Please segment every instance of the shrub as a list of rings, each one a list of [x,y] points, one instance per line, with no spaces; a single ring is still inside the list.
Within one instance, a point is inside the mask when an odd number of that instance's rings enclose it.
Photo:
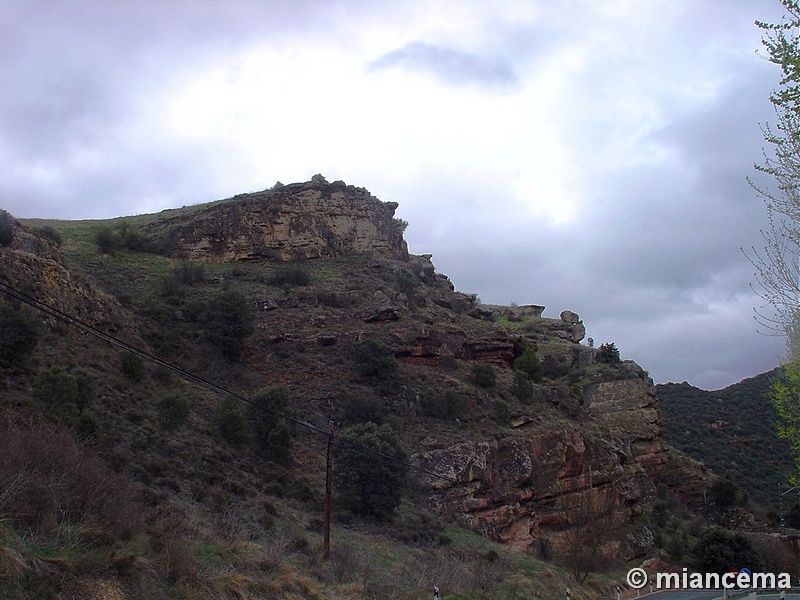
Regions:
[[[245,297],[239,293],[231,290],[222,292],[204,306],[199,316],[199,320],[204,327],[203,338],[213,346],[226,358],[232,360],[238,359],[244,346],[244,341],[253,331],[252,317]]]
[[[66,432],[49,428],[25,429],[6,425],[0,434],[0,514],[13,522],[42,530],[55,528],[62,524],[77,524],[91,521],[102,524],[105,529],[116,534],[121,540],[132,533],[132,516],[138,513],[127,506],[128,493],[125,483],[106,467],[100,459]]]
[[[496,375],[493,365],[486,363],[476,363],[471,368],[472,379],[475,384],[480,387],[486,389],[494,387],[496,382]]]
[[[446,390],[443,398],[441,398],[434,388],[429,388],[421,398],[421,408],[423,415],[430,417],[442,419],[454,419],[459,417],[463,412],[466,406],[466,400],[454,389],[450,388]]]
[[[190,413],[190,408],[189,403],[185,396],[177,392],[173,392],[163,397],[156,406],[162,428],[166,430],[173,430],[182,425],[187,420]]]
[[[33,395],[43,406],[48,414],[52,416],[57,422],[71,426],[77,423],[81,407],[86,402],[80,397],[78,382],[76,377],[57,366],[42,368],[33,379]]]
[[[129,224],[124,222],[113,226],[109,225],[104,226],[98,229],[95,235],[95,242],[100,252],[106,254],[114,254],[119,251],[140,252],[151,252],[153,248],[151,243],[143,233]]]
[[[507,427],[511,425],[511,412],[507,403],[502,400],[498,400],[494,402],[493,411],[493,420],[498,426]]]
[[[543,366],[541,362],[538,358],[534,349],[528,346],[524,346],[523,350],[515,359],[513,363],[513,370],[524,373],[529,380],[534,382],[539,383],[543,380]]]
[[[0,248],[11,244],[13,240],[13,231],[10,214],[4,210],[0,210]]]
[[[206,281],[205,266],[201,263],[195,263],[187,261],[183,261],[171,271],[174,278],[180,283],[192,286]]]
[[[260,390],[250,398],[251,403],[247,408],[246,413],[253,439],[265,450],[268,457],[277,462],[285,464],[289,462],[289,453],[292,442],[293,433],[290,423],[283,417],[288,415],[291,400],[289,391],[286,387],[279,385]]]
[[[181,291],[181,287],[185,285],[193,286],[197,284],[205,282],[206,278],[204,265],[185,261],[172,269],[168,274],[163,277],[161,284],[161,292],[162,296],[168,297],[177,295]]]
[[[143,360],[139,355],[124,351],[119,356],[119,368],[121,373],[130,380],[136,382],[140,382],[143,380],[145,373],[145,365]]]
[[[457,359],[452,355],[441,355],[439,363],[440,365],[445,371],[452,372],[457,370],[459,365]]]
[[[619,350],[613,342],[603,344],[598,348],[597,359],[599,362],[603,362],[611,364],[621,363]]]
[[[372,377],[380,379],[388,379],[397,369],[398,365],[396,360],[389,347],[381,342],[374,340],[366,340],[353,345],[351,353],[353,360],[353,368],[361,377]]]
[[[104,254],[113,254],[121,249],[121,242],[118,236],[112,228],[108,226],[99,229],[95,235],[95,242],[100,252]]]
[[[0,338],[0,365],[20,364],[36,347],[38,335],[38,328],[33,321],[29,319],[24,312],[4,305],[0,307],[0,330],[2,334]]]
[[[525,404],[529,403],[533,396],[533,386],[529,378],[526,373],[520,370],[514,370],[513,375],[513,381],[511,389],[512,394],[521,402]]]
[[[406,294],[410,298],[412,297],[413,293],[420,283],[420,279],[407,269],[404,269],[396,274],[396,289],[400,292]]]
[[[219,401],[216,408],[214,416],[214,420],[218,433],[228,442],[232,444],[239,444],[243,442],[247,439],[247,425],[239,401],[227,395]]]
[[[34,228],[33,232],[42,237],[51,241],[57,245],[55,246],[61,246],[63,240],[61,235],[56,229],[51,226],[44,226],[42,227]]]
[[[358,393],[350,396],[342,403],[344,422],[351,425],[360,423],[371,422],[378,424],[382,424],[387,413],[386,407],[383,401],[365,390],[363,393]]]
[[[373,423],[367,423],[354,426],[344,430],[338,438],[335,449],[334,476],[337,492],[344,503],[355,513],[384,517],[388,516],[399,506],[405,486],[407,470],[407,456],[397,433],[386,424],[379,426]]]
[[[720,527],[712,526],[703,531],[691,552],[698,571],[723,574],[733,569],[738,569],[745,565],[753,571],[758,570],[760,563],[760,557],[748,538],[742,533],[729,531]]]
[[[300,266],[295,265],[278,268],[267,281],[272,285],[281,286],[281,285],[300,286],[307,286],[310,282],[310,276],[307,270]]]

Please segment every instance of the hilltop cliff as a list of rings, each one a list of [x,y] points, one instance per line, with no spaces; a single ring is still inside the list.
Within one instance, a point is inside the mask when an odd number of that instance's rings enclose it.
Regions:
[[[329,183],[319,174],[309,182],[286,185],[279,184],[261,192],[245,194],[197,208],[192,211],[164,211],[157,220],[144,226],[143,231],[158,247],[166,249],[167,254],[193,260],[228,262],[263,259],[295,260],[313,258],[328,258],[365,253],[380,258],[406,260],[409,254],[403,237],[404,222],[394,217],[397,203],[382,202],[363,188],[357,188],[340,181]]]

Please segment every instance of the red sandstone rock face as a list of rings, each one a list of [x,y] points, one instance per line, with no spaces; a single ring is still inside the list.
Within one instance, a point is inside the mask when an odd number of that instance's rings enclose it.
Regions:
[[[465,442],[420,453],[414,458],[420,467],[442,477],[422,476],[423,484],[429,486],[431,503],[442,512],[461,514],[466,523],[494,539],[522,549],[536,549],[546,539],[554,549],[566,544],[570,529],[580,527],[587,501],[607,523],[621,534],[636,530],[638,518],[655,493],[654,480],[667,463],[667,454],[661,440],[661,424],[652,383],[649,379],[638,379],[599,383],[587,390],[589,409],[584,422],[563,423],[552,429],[498,439]],[[630,554],[644,550],[622,535],[614,542],[617,553]]]

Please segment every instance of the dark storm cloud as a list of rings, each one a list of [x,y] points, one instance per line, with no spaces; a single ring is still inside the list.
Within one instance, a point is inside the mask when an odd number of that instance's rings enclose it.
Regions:
[[[477,84],[483,86],[503,88],[517,84],[518,80],[509,62],[501,58],[480,56],[476,54],[454,50],[422,42],[414,41],[401,48],[391,51],[372,62],[368,68],[372,70],[377,70],[397,67],[412,71],[428,72],[445,83],[459,85]]]

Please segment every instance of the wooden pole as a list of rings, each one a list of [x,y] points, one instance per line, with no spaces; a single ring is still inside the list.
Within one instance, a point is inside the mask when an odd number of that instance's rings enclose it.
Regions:
[[[326,484],[324,502],[324,530],[323,553],[323,560],[330,560],[330,540],[331,518],[332,477],[332,460],[333,438],[335,424],[333,420],[329,420],[329,427],[327,449],[326,472]]]

